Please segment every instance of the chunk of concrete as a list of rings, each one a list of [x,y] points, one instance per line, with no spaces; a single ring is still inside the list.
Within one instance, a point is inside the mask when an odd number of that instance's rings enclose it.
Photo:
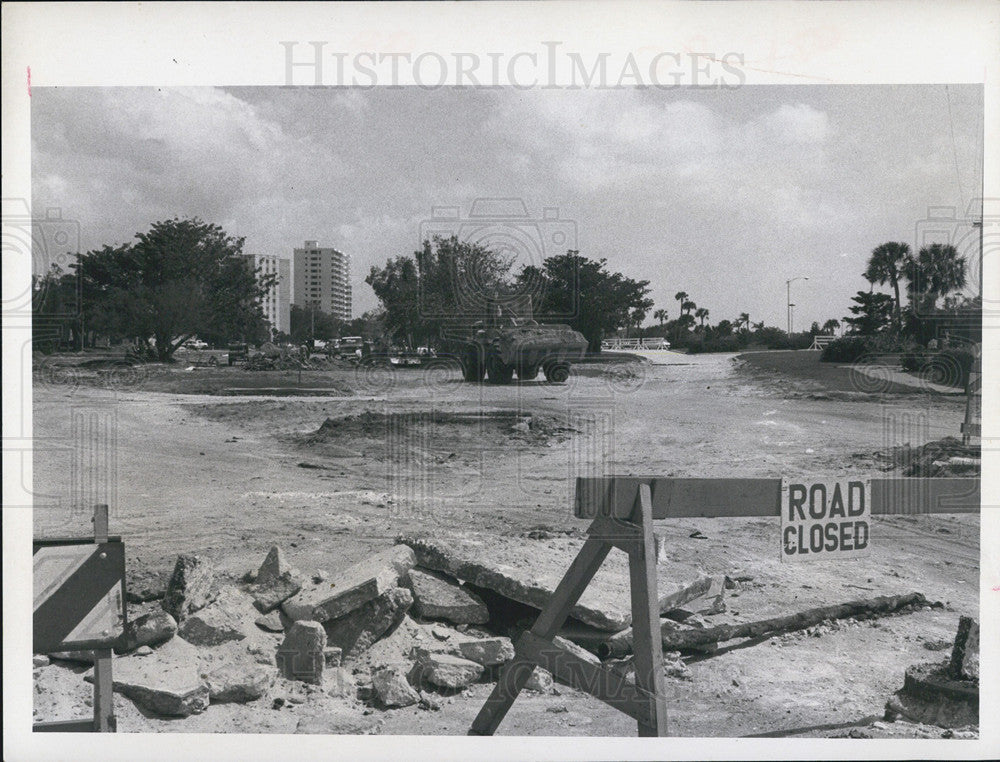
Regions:
[[[210,702],[215,703],[246,703],[260,698],[275,680],[274,668],[251,662],[240,662],[223,664],[203,673],[202,677],[209,689]]]
[[[414,614],[425,619],[442,619],[458,624],[481,624],[489,621],[489,611],[481,599],[463,588],[452,579],[440,573],[414,568],[409,571],[409,587],[414,595]]]
[[[314,684],[321,684],[325,665],[324,652],[327,641],[326,633],[320,623],[307,621],[295,622],[287,632],[283,642],[277,651],[277,665],[282,676],[288,679]]]
[[[193,555],[179,555],[168,583],[161,606],[168,613],[180,624],[187,615],[203,608],[216,598],[215,579],[215,569],[211,562]]]
[[[125,656],[115,659],[112,674],[114,690],[126,696],[143,708],[162,715],[175,716],[187,716],[205,711],[209,703],[209,688],[201,678],[198,667],[198,652],[195,647],[177,638],[173,638],[148,656]],[[84,679],[93,682],[92,672]]]
[[[465,640],[458,643],[456,650],[459,656],[487,667],[501,665],[513,659],[515,654],[513,643],[509,638],[503,637],[473,640]]]
[[[396,540],[412,548],[421,567],[438,571],[536,609],[544,609],[583,542],[570,538],[555,538],[543,542],[522,538],[491,537],[484,539],[471,535],[448,537],[405,536]],[[631,618],[627,561],[609,557],[570,613],[573,618],[601,630],[615,632],[630,626]],[[677,585],[663,582],[663,590],[672,590]],[[665,566],[662,575],[669,575],[670,569]]]
[[[412,605],[412,595],[407,588],[391,588],[382,595],[366,603],[342,617],[324,622],[328,642],[343,649],[344,656],[353,658],[368,648],[399,623]]]
[[[203,646],[212,646],[233,640],[242,640],[254,631],[254,623],[258,613],[253,607],[251,599],[243,593],[232,588],[224,588],[213,602],[186,617],[177,630],[180,636],[191,644]]]
[[[254,599],[254,604],[262,613],[266,613],[276,608],[283,602],[298,593],[302,587],[298,572],[287,563],[281,550],[277,546],[273,546],[258,571],[256,577],[256,584],[250,589]]]
[[[414,682],[425,681],[439,687],[454,690],[464,688],[478,679],[484,671],[484,667],[470,660],[448,654],[429,651],[422,649],[417,649],[416,653],[417,659],[412,673],[418,679]]]
[[[271,611],[270,613],[262,615],[256,618],[255,624],[263,630],[268,632],[277,633],[281,633],[285,629],[278,611]]]
[[[153,646],[166,642],[176,634],[178,628],[175,620],[168,612],[160,610],[148,613],[140,616],[128,622],[119,646],[115,648],[116,653],[125,653],[136,649],[144,645]]]
[[[551,673],[543,668],[536,666],[524,687],[525,689],[541,693],[552,693],[554,686],[554,679]]]
[[[375,692],[382,703],[387,707],[393,708],[410,706],[420,702],[420,695],[410,684],[403,670],[397,666],[389,666],[375,671],[372,675],[372,681]]]
[[[556,635],[553,639],[553,644],[564,650],[593,665],[597,666],[601,666],[601,660],[594,654],[575,643],[567,639]]]
[[[950,673],[954,678],[975,680],[979,680],[979,621],[971,617],[961,616],[950,662]]]
[[[312,620],[322,622],[343,617],[395,588],[401,579],[416,563],[414,552],[405,545],[397,545],[384,551],[375,554],[320,583],[304,589],[283,603],[281,608],[292,620]]]

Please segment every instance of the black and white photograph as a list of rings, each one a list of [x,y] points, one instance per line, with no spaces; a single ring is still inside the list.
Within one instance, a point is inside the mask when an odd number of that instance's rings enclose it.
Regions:
[[[996,667],[1000,557],[997,553],[994,384],[1000,297],[996,3],[434,3],[287,4],[5,5],[3,218],[5,759],[194,758],[258,755],[509,759],[997,757],[996,681],[979,675]]]

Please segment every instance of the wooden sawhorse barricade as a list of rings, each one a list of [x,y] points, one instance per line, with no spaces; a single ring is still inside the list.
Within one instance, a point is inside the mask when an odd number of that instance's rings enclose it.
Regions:
[[[471,726],[470,735],[493,735],[537,665],[549,670],[558,681],[588,693],[637,720],[638,736],[667,736],[667,723],[653,519],[724,517],[773,517],[781,515],[781,479],[704,479],[637,477],[578,478],[576,485],[575,516],[592,519],[586,541],[530,630],[519,638],[514,659],[502,670],[497,684]],[[625,551],[629,558],[635,682],[581,658],[554,644],[553,639],[613,547]],[[871,514],[967,513],[980,511],[980,480],[972,478],[910,479],[871,479]]]

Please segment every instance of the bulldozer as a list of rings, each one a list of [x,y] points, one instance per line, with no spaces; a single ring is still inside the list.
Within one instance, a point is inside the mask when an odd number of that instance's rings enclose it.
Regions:
[[[486,302],[486,318],[476,322],[464,337],[456,337],[452,344],[461,364],[464,380],[471,382],[481,382],[485,379],[492,384],[509,384],[516,372],[518,380],[528,381],[536,378],[541,371],[548,382],[563,383],[569,378],[572,361],[582,359],[587,349],[587,342],[583,335],[566,325],[539,324],[532,318],[530,300],[522,300],[518,303],[510,300],[491,299]]]

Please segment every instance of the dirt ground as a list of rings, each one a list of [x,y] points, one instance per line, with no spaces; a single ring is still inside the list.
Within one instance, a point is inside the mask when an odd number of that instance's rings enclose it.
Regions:
[[[295,567],[337,571],[406,534],[474,533],[524,538],[533,530],[580,532],[587,524],[572,517],[572,476],[618,474],[706,477],[809,475],[870,477],[892,475],[881,452],[957,434],[964,411],[964,398],[925,394],[831,396],[818,391],[814,382],[749,372],[731,355],[684,355],[663,351],[654,362],[579,366],[566,385],[529,382],[502,387],[461,383],[457,373],[350,369],[274,376],[266,385],[310,388],[309,397],[226,394],[226,390],[263,385],[241,369],[213,368],[212,395],[154,391],[165,383],[143,373],[107,388],[54,376],[34,388],[35,536],[87,534],[90,514],[79,506],[103,500],[112,504],[111,530],[125,539],[130,569],[168,570],[179,552],[205,555],[235,577],[257,567],[271,545],[283,546]],[[672,735],[729,737],[761,734],[834,736],[859,727],[874,737],[929,734],[919,726],[874,724],[910,664],[942,658],[925,645],[953,639],[960,614],[978,615],[979,516],[891,516],[874,520],[871,556],[856,561],[780,564],[778,519],[708,519],[656,522],[672,564],[690,571],[682,583],[702,573],[740,575],[751,579],[726,595],[727,610],[710,624],[735,623],[863,598],[916,591],[946,606],[827,630],[731,644],[712,655],[686,657],[690,678],[668,678],[668,712]],[[502,735],[633,735],[634,722],[596,700],[561,685],[556,695],[523,694],[499,729]],[[377,732],[396,734],[465,734],[492,686],[481,683],[433,713],[413,707],[380,713]],[[120,713],[119,730],[289,732],[252,707],[212,706],[203,714],[183,720],[152,719],[130,709]],[[63,669],[45,679],[65,681],[66,695],[89,690],[75,671]],[[160,371],[175,389],[204,371]],[[92,453],[81,455],[72,438],[89,425]]]

